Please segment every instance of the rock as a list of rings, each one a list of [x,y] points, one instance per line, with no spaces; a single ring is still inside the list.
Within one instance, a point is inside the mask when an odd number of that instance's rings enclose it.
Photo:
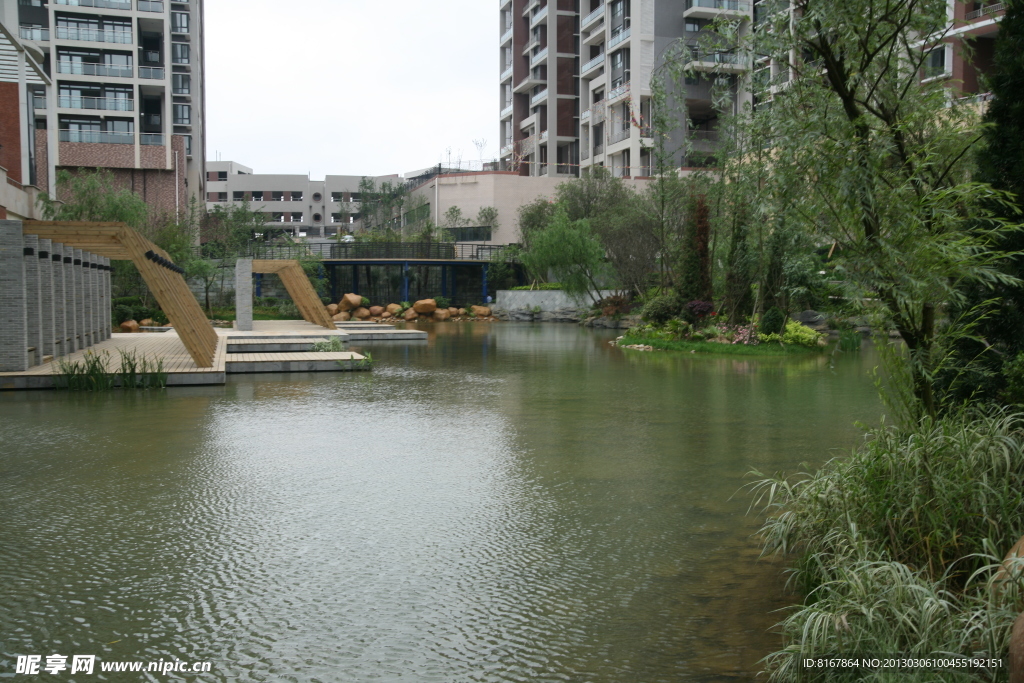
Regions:
[[[514,322],[529,322],[533,321],[535,316],[534,313],[528,310],[514,310],[508,312],[508,320]]]
[[[153,327],[157,326],[155,322],[151,319],[147,318],[137,323],[141,327]]]
[[[344,311],[350,311],[362,307],[362,298],[359,294],[347,293],[343,297],[339,304],[339,310]]]
[[[370,315],[374,317],[380,317],[383,313],[385,309],[380,306],[371,306],[369,309]]]
[[[386,311],[385,311],[379,316],[383,319],[389,319],[393,317],[393,313]]]
[[[479,306],[473,305],[471,309],[474,315],[478,317],[489,317],[491,314],[491,308],[484,306]]]
[[[806,310],[792,317],[794,320],[816,331],[824,331],[828,329],[828,324],[825,315],[813,310]]]
[[[447,310],[451,317],[455,317],[459,315],[459,312],[458,314],[459,309],[454,307],[449,307]]]
[[[387,305],[385,310],[393,315],[399,313],[402,309],[401,305],[393,303]]]
[[[420,314],[432,314],[437,308],[437,302],[433,299],[417,300],[413,305],[413,309]]]
[[[459,316],[463,316],[467,315],[467,309],[463,308],[459,308],[458,310],[458,314]]]
[[[447,309],[438,309],[433,312],[433,318],[435,321],[442,322],[447,320],[452,316]]]
[[[128,320],[120,324],[120,331],[124,333],[134,333],[139,332],[139,324],[134,320]]]
[[[542,322],[565,322],[578,323],[583,317],[578,309],[570,308],[561,308],[551,311],[544,311],[535,315],[535,320]]]
[[[351,320],[351,313],[347,312],[339,312],[333,316],[333,320],[337,322],[345,322]]]
[[[371,317],[371,314],[368,308],[363,307],[359,307],[352,314],[354,318],[361,320],[365,320]]]
[[[420,315],[412,308],[408,308],[403,315],[403,319],[407,321],[412,321],[417,319]]]
[[[333,316],[337,314],[340,310],[338,305],[333,303],[326,306],[327,311],[329,315],[333,317]]]
[[[1024,683],[1024,612],[1016,618],[1011,630],[1011,634],[1008,657],[1009,683]]]

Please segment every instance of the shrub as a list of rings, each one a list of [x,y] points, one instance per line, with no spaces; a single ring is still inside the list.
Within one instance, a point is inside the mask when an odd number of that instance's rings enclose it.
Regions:
[[[369,308],[371,304],[371,301],[366,297],[362,297],[361,300],[361,306],[365,308]]]
[[[450,299],[446,297],[442,296],[438,296],[434,298],[438,308],[445,309],[449,308],[451,305]]]
[[[704,322],[710,316],[715,315],[714,310],[714,306],[711,302],[694,300],[687,303],[683,308],[683,312],[684,318],[692,324],[698,325]]]
[[[776,333],[768,334],[759,334],[758,337],[762,343],[777,343],[809,347],[815,347],[820,345],[820,340],[825,336],[793,320],[787,320],[785,327],[785,331],[781,334]]]
[[[116,308],[118,306],[125,306],[130,308],[144,305],[143,304],[141,298],[137,296],[132,296],[128,297],[119,297],[112,299],[112,306]]]
[[[786,324],[787,316],[782,310],[777,307],[773,307],[763,314],[759,326],[759,332],[766,335],[779,334],[781,335]]]
[[[642,319],[648,322],[658,324],[663,324],[667,322],[678,314],[680,310],[676,298],[671,295],[660,295],[649,300],[643,307],[641,311],[641,315]]]
[[[692,329],[691,325],[685,321],[677,318],[673,318],[665,323],[665,330],[675,339],[684,339],[691,333]]]
[[[285,300],[278,305],[277,310],[279,316],[286,319],[300,319],[301,315],[296,305],[290,300]]]
[[[117,325],[132,319],[133,311],[131,307],[123,304],[118,304],[113,307],[112,314],[112,319],[114,324]]]
[[[539,283],[531,285],[525,285],[512,287],[510,291],[540,291],[561,290],[562,288],[561,283]]]
[[[1019,405],[1024,405],[1024,351],[1005,365],[1003,371],[1007,381],[1006,396],[1007,402]]]

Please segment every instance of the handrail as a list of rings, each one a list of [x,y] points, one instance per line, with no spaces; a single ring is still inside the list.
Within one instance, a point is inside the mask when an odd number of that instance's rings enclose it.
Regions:
[[[604,15],[606,7],[606,4],[602,3],[598,8],[594,10],[583,19],[580,24],[580,28],[582,29],[600,17]]]
[[[584,64],[580,71],[581,75],[595,68],[604,62],[605,58],[605,54],[603,53],[595,57]]]
[[[377,260],[400,261],[430,260],[479,261],[490,262],[504,259],[503,252],[513,245],[488,245],[445,242],[396,242],[273,244],[251,242],[236,254],[229,254],[234,258],[277,259],[293,259],[312,256],[330,260],[372,261]],[[195,255],[211,258],[223,258],[229,255],[210,253],[220,245],[213,244],[193,248]],[[268,223],[268,228],[279,223]]]
[[[627,27],[611,38],[608,43],[606,51],[609,51],[630,37],[631,29]]]

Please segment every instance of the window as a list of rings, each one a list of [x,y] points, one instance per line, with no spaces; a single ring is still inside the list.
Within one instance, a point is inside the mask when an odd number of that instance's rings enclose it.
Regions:
[[[172,43],[172,62],[175,64],[190,64],[190,45],[181,43]]]
[[[291,212],[291,222],[296,223],[301,223],[303,220],[303,214],[299,212]]]
[[[271,201],[284,201],[284,191],[272,191],[272,197]]]
[[[338,223],[347,222],[343,218],[344,214],[340,213],[331,213],[331,223]]]
[[[252,191],[251,196],[253,201],[264,201],[264,191]]]
[[[171,14],[172,33],[189,33],[189,13],[173,12]]]
[[[242,191],[233,191],[233,201],[244,201],[244,192]]]
[[[687,21],[685,24],[685,31],[690,32],[698,32],[702,29],[699,23],[695,21]]]
[[[945,46],[939,46],[929,52],[925,60],[924,73],[924,78],[930,78],[940,76],[946,73],[945,64]]]
[[[191,105],[185,104],[173,104],[173,121],[175,125],[191,125]]]
[[[173,74],[173,93],[180,95],[187,95],[191,94],[191,76],[187,74]]]
[[[291,191],[291,201],[301,201],[303,198],[303,191]]]
[[[271,222],[285,222],[285,217],[284,213],[280,212],[273,212],[271,215]]]
[[[314,213],[313,215],[313,219],[314,223],[321,223],[323,219],[322,215],[319,213]]]
[[[322,197],[321,193],[317,192],[312,195],[312,198],[313,202],[318,203],[322,201]]]
[[[183,135],[184,139],[185,145],[186,156],[192,156],[192,135]]]
[[[227,181],[227,175],[228,175],[226,171],[218,171],[217,174],[217,180],[220,181]]]
[[[343,202],[343,192],[331,192],[331,202]]]

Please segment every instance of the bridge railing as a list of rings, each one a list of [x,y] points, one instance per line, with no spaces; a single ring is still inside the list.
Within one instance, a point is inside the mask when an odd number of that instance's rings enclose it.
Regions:
[[[261,259],[298,259],[311,256],[326,260],[397,260],[496,261],[502,259],[502,253],[510,245],[488,245],[438,242],[404,243],[379,242],[369,243],[318,243],[296,244],[269,244],[252,242],[235,257]],[[218,258],[222,256],[203,253],[203,247],[199,247],[197,255]]]

